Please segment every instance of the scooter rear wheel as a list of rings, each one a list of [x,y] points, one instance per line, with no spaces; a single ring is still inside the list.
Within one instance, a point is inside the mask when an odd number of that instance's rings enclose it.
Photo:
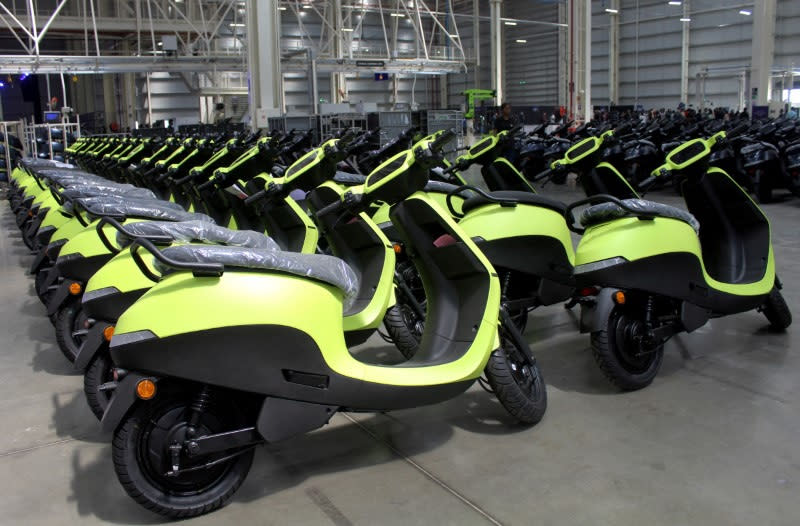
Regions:
[[[255,450],[251,449],[215,465],[194,471],[185,471],[173,476],[167,475],[171,468],[169,445],[184,440],[193,401],[192,394],[185,391],[167,392],[161,391],[153,401],[141,403],[121,424],[115,433],[112,448],[114,466],[119,480],[126,492],[138,503],[151,511],[173,519],[194,517],[213,511],[225,505],[242,484],[252,465]],[[198,436],[219,433],[243,427],[244,419],[234,403],[212,403],[202,413],[196,427]],[[225,454],[189,459],[182,451],[180,461],[183,470],[222,458]]]
[[[639,321],[627,316],[618,307],[613,309],[608,319],[607,329],[593,332],[591,336],[591,347],[595,361],[609,381],[620,389],[626,391],[638,390],[650,385],[658,373],[663,359],[663,344],[645,352],[635,343],[642,327]]]
[[[503,338],[502,347],[492,352],[485,369],[487,379],[493,391],[505,409],[521,423],[531,425],[538,423],[544,416],[547,406],[547,396],[545,383],[537,363],[532,363],[523,355],[526,351],[518,348],[510,338]]]

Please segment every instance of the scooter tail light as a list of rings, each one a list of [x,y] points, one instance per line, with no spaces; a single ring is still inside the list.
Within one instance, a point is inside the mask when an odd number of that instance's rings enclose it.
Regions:
[[[598,294],[599,292],[599,288],[595,287],[584,287],[579,290],[580,296],[585,297],[594,296]]]

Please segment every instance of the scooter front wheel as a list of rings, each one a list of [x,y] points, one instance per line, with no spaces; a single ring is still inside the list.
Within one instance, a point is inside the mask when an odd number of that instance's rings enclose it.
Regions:
[[[770,323],[770,328],[775,331],[783,331],[791,325],[792,321],[792,315],[790,310],[778,287],[773,287],[766,299],[762,311]]]
[[[221,453],[189,458],[183,450],[179,452],[180,472],[172,474],[172,458],[170,446],[185,442],[190,424],[193,398],[189,392],[165,392],[161,390],[154,400],[142,403],[122,422],[115,433],[112,448],[114,466],[118,479],[127,493],[138,503],[151,511],[173,519],[194,517],[211,512],[225,505],[243,483],[251,467],[254,455],[252,448],[235,455]],[[224,432],[241,427],[244,420],[234,403],[211,403],[202,413],[193,427],[197,437]]]
[[[107,350],[101,350],[91,362],[84,375],[84,392],[89,406],[95,416],[101,420],[110,401],[114,391],[102,388],[113,381],[113,363]]]
[[[80,300],[70,300],[57,313],[55,319],[55,329],[57,344],[64,355],[70,362],[74,362],[76,357],[85,337],[79,334],[78,331],[85,330],[85,324],[87,317],[84,312]]]
[[[523,349],[519,349],[510,338],[503,338],[502,347],[492,352],[485,369],[485,373],[492,390],[505,409],[521,423],[531,425],[538,423],[544,416],[547,406],[547,396],[545,383],[537,363],[527,358]]]
[[[595,361],[609,381],[620,389],[626,391],[639,390],[649,385],[658,373],[663,359],[663,343],[651,349],[643,349],[640,343],[645,329],[641,322],[623,313],[618,306],[612,310],[608,320],[606,330],[591,332],[591,346]]]

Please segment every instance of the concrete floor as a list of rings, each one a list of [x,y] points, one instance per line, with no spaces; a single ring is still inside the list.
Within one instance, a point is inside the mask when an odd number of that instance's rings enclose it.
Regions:
[[[532,430],[512,426],[495,400],[477,387],[445,404],[383,415],[337,415],[327,427],[288,443],[261,448],[247,481],[229,506],[211,515],[192,520],[191,524],[277,524],[392,525],[422,524],[695,525],[798,525],[800,508],[800,323],[785,334],[768,333],[764,317],[755,312],[713,321],[694,334],[677,336],[668,345],[662,373],[648,390],[625,394],[615,392],[601,375],[588,352],[588,336],[577,333],[575,317],[559,306],[533,312],[527,332],[548,384],[549,408],[544,420]],[[0,525],[147,524],[163,522],[126,497],[113,472],[108,435],[103,435],[83,400],[82,377],[74,374],[56,347],[53,331],[24,271],[31,260],[4,200],[0,205],[0,384]],[[785,295],[796,315],[800,314],[800,199],[766,206],[772,222],[775,252]],[[373,338],[363,352],[390,356],[394,349]],[[577,192],[546,188],[564,201],[579,197]],[[651,197],[672,204],[683,202],[666,191]]]

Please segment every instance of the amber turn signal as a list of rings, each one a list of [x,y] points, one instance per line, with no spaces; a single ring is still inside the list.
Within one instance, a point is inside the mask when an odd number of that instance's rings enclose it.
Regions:
[[[69,290],[70,294],[75,295],[79,295],[82,291],[82,287],[80,283],[74,282],[69,285]]]
[[[626,301],[626,298],[624,292],[620,291],[618,291],[613,294],[613,299],[616,304],[620,305],[624,305]]]
[[[106,341],[110,342],[114,334],[115,328],[114,326],[107,326],[103,331],[103,335]]]
[[[402,253],[402,245],[398,244],[393,244],[393,249],[396,254],[398,254]]]
[[[156,385],[152,380],[148,379],[141,379],[137,384],[136,389],[136,393],[139,398],[143,400],[150,400],[155,396],[156,392]]]

